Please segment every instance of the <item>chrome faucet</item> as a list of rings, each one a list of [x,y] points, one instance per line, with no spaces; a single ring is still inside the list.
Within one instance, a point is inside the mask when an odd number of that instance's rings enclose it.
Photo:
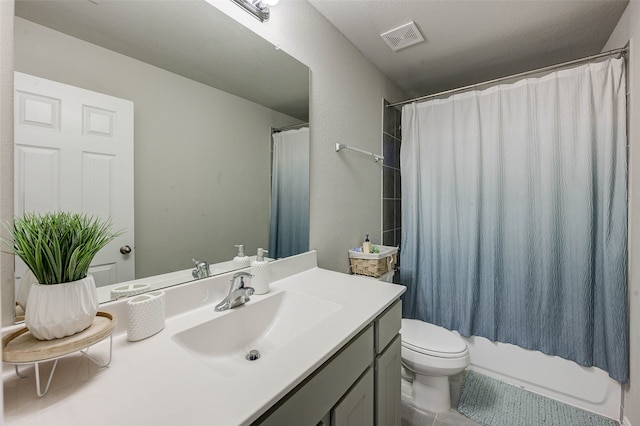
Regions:
[[[254,289],[251,287],[245,287],[244,278],[247,277],[252,277],[252,275],[246,272],[237,272],[232,278],[229,293],[220,303],[215,306],[215,311],[224,311],[235,307],[250,301],[250,296],[254,293]]]
[[[192,275],[194,279],[200,279],[205,278],[210,276],[210,271],[208,262],[204,261],[200,261],[193,259],[192,259],[196,266],[196,268],[192,271]]]

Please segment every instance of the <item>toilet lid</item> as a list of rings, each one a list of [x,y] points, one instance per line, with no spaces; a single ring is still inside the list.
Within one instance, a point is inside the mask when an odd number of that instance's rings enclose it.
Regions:
[[[402,336],[402,345],[407,348],[426,355],[445,358],[453,358],[462,356],[467,350],[466,344],[462,338],[446,329],[432,324],[417,320],[407,319],[402,319],[402,328],[400,332]]]

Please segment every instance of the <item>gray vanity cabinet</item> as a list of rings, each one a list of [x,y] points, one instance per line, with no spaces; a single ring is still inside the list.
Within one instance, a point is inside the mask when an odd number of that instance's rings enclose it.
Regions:
[[[398,300],[380,315],[374,322],[375,334],[375,348],[376,356],[374,364],[375,375],[375,426],[400,426],[401,394],[401,337],[399,333],[401,326],[401,301]]]
[[[373,425],[374,411],[374,377],[373,370],[370,366],[353,386],[336,405],[332,410],[331,419],[331,426],[368,426]]]
[[[400,424],[400,349],[401,301],[397,300],[330,359],[252,424],[257,425],[278,425],[371,426],[391,426]]]
[[[399,300],[374,320],[374,346],[376,355],[372,369],[368,369],[358,381],[348,392],[332,411],[332,419],[331,426],[352,426],[367,425],[388,426],[400,426],[401,393],[401,339],[399,333],[401,325],[401,304]]]
[[[375,417],[377,426],[400,426],[401,394],[401,379],[400,375],[401,367],[401,340],[399,334],[394,339],[382,353],[376,357],[375,364],[375,390],[376,410]]]

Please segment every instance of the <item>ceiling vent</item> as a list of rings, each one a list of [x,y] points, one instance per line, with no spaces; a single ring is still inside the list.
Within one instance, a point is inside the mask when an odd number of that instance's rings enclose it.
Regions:
[[[424,41],[424,37],[423,37],[415,23],[412,20],[411,22],[381,34],[382,39],[387,43],[392,50],[396,51],[421,42]]]

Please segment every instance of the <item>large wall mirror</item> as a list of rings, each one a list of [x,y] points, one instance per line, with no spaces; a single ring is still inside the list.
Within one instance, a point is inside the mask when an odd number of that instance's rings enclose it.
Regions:
[[[295,128],[309,121],[309,69],[203,0],[157,1],[17,0],[15,27],[15,67],[18,72],[132,101],[134,106],[134,231],[130,232],[132,252],[122,256],[135,262],[135,279],[193,269],[193,258],[214,264],[230,261],[236,253],[235,244],[243,244],[248,255],[255,255],[257,248],[269,248],[273,148],[272,129]],[[305,169],[308,174],[308,151]]]

